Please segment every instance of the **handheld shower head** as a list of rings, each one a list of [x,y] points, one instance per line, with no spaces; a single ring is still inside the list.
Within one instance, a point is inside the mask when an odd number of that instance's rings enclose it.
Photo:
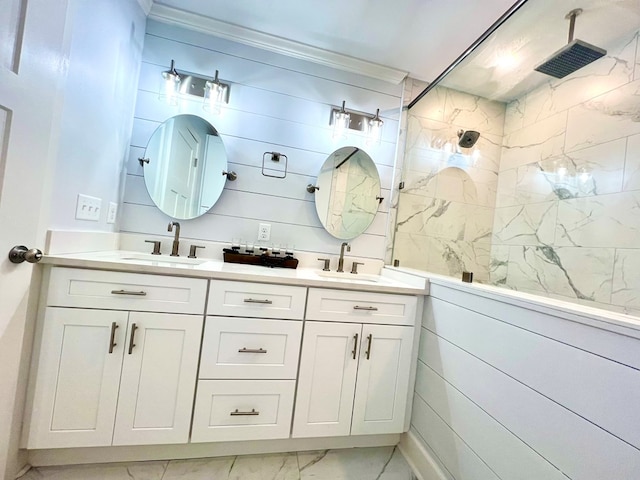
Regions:
[[[470,130],[469,131],[459,130],[458,133],[459,140],[458,145],[463,148],[470,148],[474,146],[480,136],[480,133],[476,131]]]

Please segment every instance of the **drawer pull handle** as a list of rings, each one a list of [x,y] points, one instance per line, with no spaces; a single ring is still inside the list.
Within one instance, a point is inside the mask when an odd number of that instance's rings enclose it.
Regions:
[[[375,311],[379,311],[377,307],[367,306],[362,306],[356,305],[352,308],[355,310]]]
[[[367,336],[368,342],[368,346],[366,352],[366,359],[369,360],[370,358],[372,343],[372,334],[371,334]]]
[[[119,295],[142,296],[146,296],[148,294],[144,291],[137,291],[117,290],[112,290],[110,294]]]
[[[248,303],[266,304],[270,304],[274,303],[270,300],[266,299],[263,299],[265,300],[248,298],[243,300],[245,301],[243,302]]]
[[[355,361],[356,357],[358,340],[358,334],[357,332],[354,336],[354,347],[352,353],[352,357]]]
[[[230,416],[256,416],[260,414],[260,412],[253,409],[249,412],[242,412],[237,409],[234,411],[230,412]]]
[[[116,322],[112,322],[111,327],[110,338],[108,354],[112,354],[114,349],[114,347],[118,345],[115,341],[115,332],[117,328],[119,328]]]
[[[246,348],[239,349],[238,352],[241,353],[251,353],[266,354],[267,352],[267,350],[261,348],[257,349],[248,349],[245,347]]]
[[[128,354],[131,355],[134,347],[136,346],[134,342],[135,333],[138,328],[136,324],[137,323],[133,323],[131,329],[130,337]]]

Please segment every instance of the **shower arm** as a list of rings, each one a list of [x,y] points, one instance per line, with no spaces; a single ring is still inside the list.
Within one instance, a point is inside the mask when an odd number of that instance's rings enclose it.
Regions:
[[[583,10],[579,8],[571,11],[567,14],[565,18],[569,20],[570,20],[568,43],[572,42],[574,38],[574,34],[576,19],[576,17],[582,13],[584,11]]]

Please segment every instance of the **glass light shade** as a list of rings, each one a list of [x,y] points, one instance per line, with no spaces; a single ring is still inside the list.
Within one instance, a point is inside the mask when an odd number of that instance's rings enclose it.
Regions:
[[[170,105],[178,105],[178,98],[180,90],[180,86],[181,80],[179,75],[173,71],[167,71],[162,73],[163,81],[162,89],[160,94],[159,99],[164,101]]]
[[[333,121],[333,139],[346,139],[347,135],[347,130],[349,126],[350,120],[350,113],[343,111],[335,111]]]
[[[205,84],[203,109],[214,114],[220,113],[223,102],[224,103],[226,96],[226,86],[215,81],[207,81]]]
[[[368,121],[367,136],[366,144],[371,145],[377,145],[381,143],[382,129],[384,122],[378,117],[377,113],[376,116]]]

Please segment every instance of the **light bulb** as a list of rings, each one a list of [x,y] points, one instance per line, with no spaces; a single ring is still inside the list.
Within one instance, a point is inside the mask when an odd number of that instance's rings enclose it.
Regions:
[[[344,110],[345,103],[343,100],[341,111],[334,111],[333,122],[333,139],[346,139],[347,135],[347,129],[349,128],[350,120],[350,114]]]
[[[216,114],[220,113],[222,105],[226,97],[226,86],[220,83],[218,79],[218,72],[216,69],[214,81],[207,81],[205,84],[203,110]]]
[[[379,109],[377,109],[376,114],[373,118],[368,121],[368,125],[367,138],[366,142],[368,145],[379,144],[381,143],[382,129],[384,122],[380,119],[379,114]]]
[[[178,105],[178,95],[179,97],[181,79],[175,68],[174,60],[172,60],[170,70],[162,72],[163,82],[159,99],[164,101],[168,104],[174,106]]]

